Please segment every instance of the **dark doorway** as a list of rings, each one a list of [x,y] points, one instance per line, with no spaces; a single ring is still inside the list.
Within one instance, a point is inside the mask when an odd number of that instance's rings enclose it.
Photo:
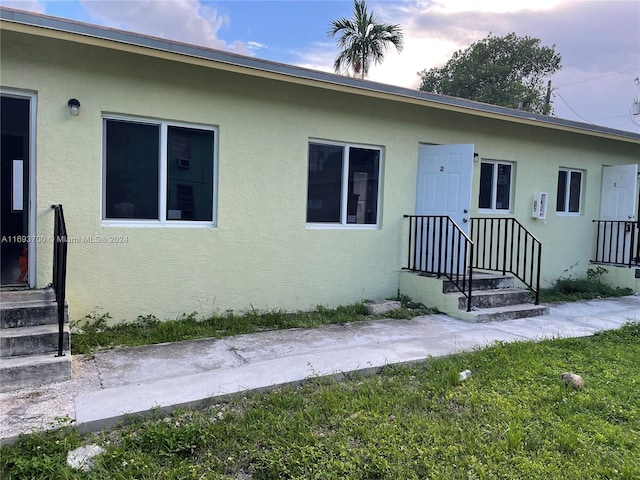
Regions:
[[[1,285],[27,285],[29,281],[28,274],[28,249],[32,246],[29,235],[29,153],[30,99],[3,95],[0,103],[1,133],[0,145],[1,181],[1,241],[0,245],[1,277]]]

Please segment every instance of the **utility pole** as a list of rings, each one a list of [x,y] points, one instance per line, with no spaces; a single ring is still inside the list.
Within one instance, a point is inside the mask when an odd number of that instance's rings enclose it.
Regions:
[[[543,111],[545,115],[548,115],[550,110],[550,106],[551,88],[551,80],[549,80],[548,83],[547,90],[544,107]]]

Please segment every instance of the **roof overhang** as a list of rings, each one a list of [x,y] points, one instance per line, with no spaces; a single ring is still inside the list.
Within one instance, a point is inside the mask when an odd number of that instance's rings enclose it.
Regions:
[[[640,144],[640,134],[512,109],[385,84],[264,60],[232,53],[89,24],[61,18],[37,14],[3,7],[0,11],[0,29],[125,52],[247,75],[341,92],[354,95],[370,97],[520,124]]]

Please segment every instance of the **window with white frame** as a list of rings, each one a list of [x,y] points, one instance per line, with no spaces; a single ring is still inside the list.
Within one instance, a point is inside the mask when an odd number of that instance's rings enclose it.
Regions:
[[[308,179],[307,224],[344,225],[378,225],[381,154],[381,148],[357,145],[315,141],[310,141],[308,153]]]
[[[579,214],[581,205],[583,171],[564,168],[560,168],[558,175],[556,210],[557,213],[572,214]]]
[[[103,219],[107,220],[170,224],[183,224],[187,222],[199,222],[214,223],[216,136],[216,128],[166,122],[115,118],[104,118],[104,132]]]
[[[513,169],[513,164],[499,161],[482,160],[480,167],[479,210],[502,212],[508,212],[511,208],[511,196]]]

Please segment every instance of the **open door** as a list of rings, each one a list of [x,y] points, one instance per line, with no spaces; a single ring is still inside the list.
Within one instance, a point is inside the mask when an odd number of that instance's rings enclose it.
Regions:
[[[34,280],[29,278],[29,258],[34,258],[34,252],[29,252],[32,245],[30,233],[30,175],[31,138],[30,134],[31,116],[31,98],[6,95],[1,95],[0,99],[1,133],[0,145],[1,211],[1,238],[0,249],[1,273],[0,277],[2,285],[29,286]]]
[[[638,232],[638,181],[638,163],[618,166],[603,166],[600,217],[598,224],[598,234],[597,259],[607,263],[629,265],[637,254]],[[632,241],[636,241],[636,250],[632,250]]]
[[[420,145],[419,151],[416,208],[416,215],[445,216],[449,218],[467,235],[469,234],[474,144],[460,144],[458,145]],[[451,222],[435,218],[422,227],[422,265],[427,266],[426,270],[444,273],[462,273],[465,258],[458,247],[459,237],[454,233],[455,227]],[[448,246],[443,246],[447,240],[451,242]]]

